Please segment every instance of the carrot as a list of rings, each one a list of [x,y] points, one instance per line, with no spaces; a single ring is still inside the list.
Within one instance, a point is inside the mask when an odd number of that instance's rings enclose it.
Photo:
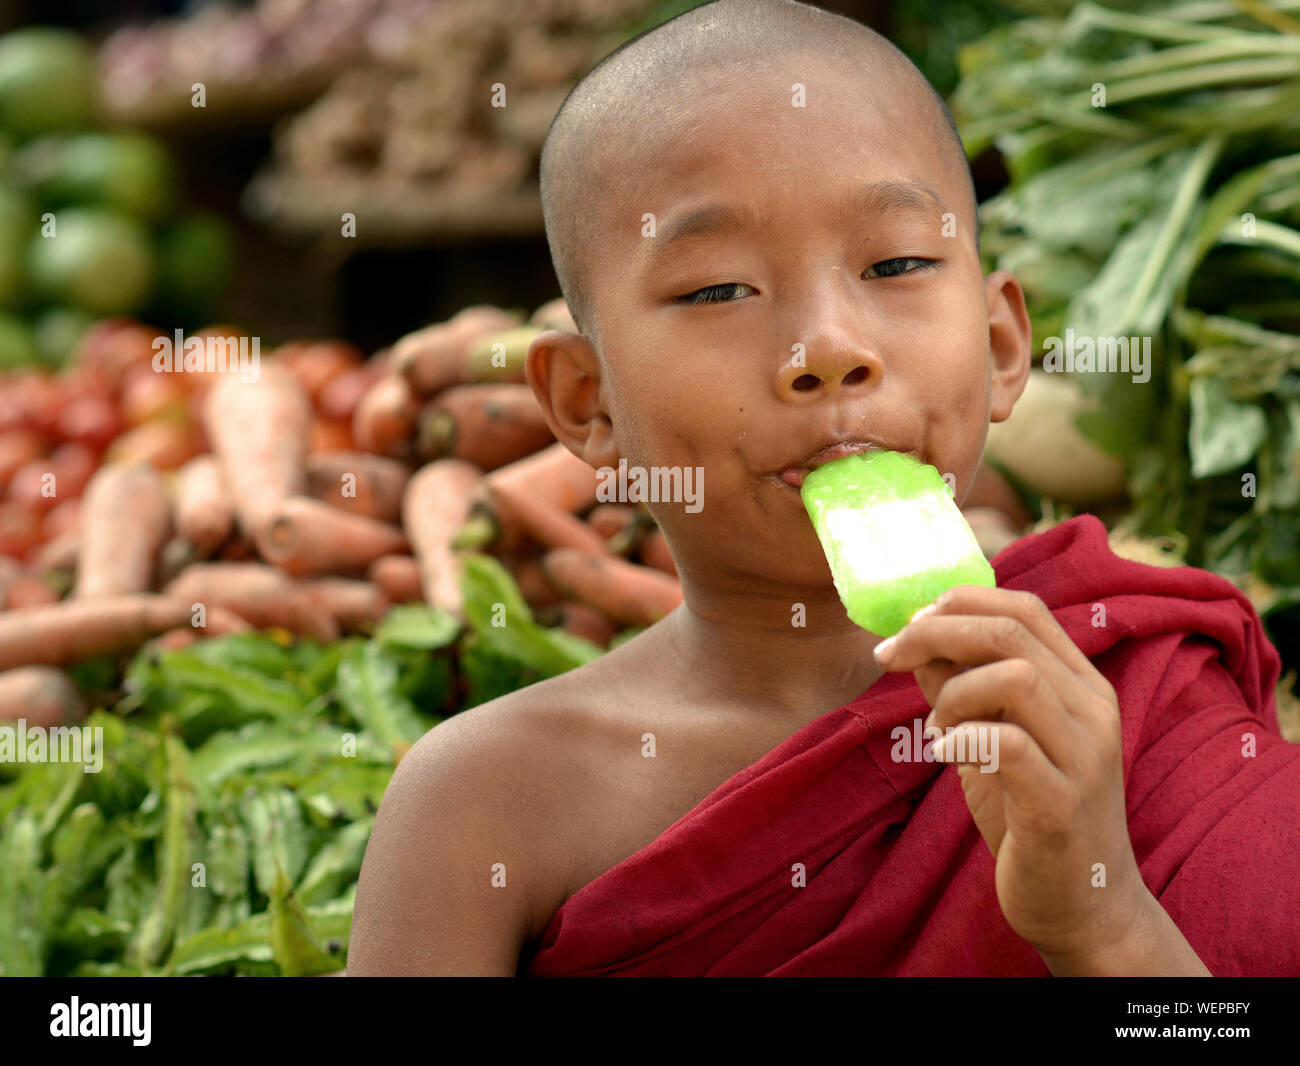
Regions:
[[[57,602],[59,597],[55,590],[46,582],[38,577],[28,575],[18,578],[9,584],[6,595],[5,604],[6,609],[15,610],[29,607],[42,606]]]
[[[475,492],[482,483],[483,474],[471,464],[455,459],[444,459],[428,464],[415,473],[408,485],[403,501],[403,522],[420,568],[426,603],[459,615],[463,605],[460,584],[460,564],[451,547],[452,540],[461,525],[470,515]]]
[[[606,648],[618,631],[618,627],[601,611],[585,603],[567,601],[559,604],[556,609],[559,626],[567,632],[586,639]]]
[[[347,450],[328,450],[309,456],[306,462],[307,491],[309,495],[344,511],[389,522],[397,521],[400,516],[402,495],[411,475],[410,467],[400,461],[371,453]]]
[[[636,518],[638,512],[635,506],[629,504],[613,503],[598,503],[587,515],[585,520],[599,536],[606,540],[622,531]]]
[[[661,529],[655,528],[649,532],[641,543],[638,555],[641,562],[675,577],[679,574],[665,535]]]
[[[540,306],[529,319],[530,324],[538,326],[544,329],[553,329],[577,333],[579,331],[568,306],[563,297],[558,297]]]
[[[504,486],[496,485],[490,491],[498,512],[509,521],[516,521],[537,541],[548,548],[571,548],[592,554],[604,554],[605,542],[591,527],[571,514],[550,505],[545,499],[524,493],[517,484]]]
[[[155,639],[155,644],[160,650],[167,651],[181,650],[194,644],[200,639],[198,630],[191,626],[170,629]]]
[[[548,576],[563,593],[599,609],[615,621],[627,625],[652,625],[683,602],[680,582],[657,570],[631,563],[610,555],[588,555],[572,549],[558,549],[547,553],[542,562]]]
[[[332,615],[317,596],[283,572],[261,563],[222,563],[198,563],[189,567],[167,586],[166,594],[190,604],[203,603],[210,615],[214,607],[232,612],[259,629],[281,628],[310,637],[322,643],[337,639],[340,631]]]
[[[72,601],[0,613],[0,670],[36,664],[62,665],[98,655],[133,650],[151,635],[191,623],[191,602],[166,595],[137,594],[82,601]],[[249,628],[241,619],[222,609],[209,607],[207,614],[207,635],[240,631]]]
[[[413,557],[401,555],[384,555],[375,560],[367,570],[367,578],[376,584],[393,603],[420,602],[423,598],[419,564]]]
[[[324,451],[341,450],[351,450],[354,444],[350,422],[336,421],[314,416],[309,431],[308,456]]]
[[[401,529],[394,525],[361,515],[346,513],[318,500],[303,496],[294,496],[284,500],[276,510],[267,528],[261,550],[264,559],[287,572],[295,574],[335,574],[362,570],[381,555],[399,553],[408,548],[407,540]]]
[[[316,397],[316,409],[323,418],[351,423],[358,405],[368,389],[385,374],[386,361],[373,357],[362,365],[343,372],[322,387]]]
[[[238,562],[260,561],[257,554],[256,545],[237,529],[227,541],[222,544],[215,557],[223,561]]]
[[[355,346],[343,341],[309,341],[293,341],[280,347],[274,354],[275,363],[285,368],[297,378],[314,404],[322,390],[337,377],[360,366],[362,361],[362,354]]]
[[[110,465],[100,469],[92,479],[83,498],[80,545],[77,563],[77,582],[74,595],[79,599],[112,596],[144,592],[151,587],[156,562],[171,525],[170,507],[161,478],[150,467]]]
[[[554,507],[572,514],[583,512],[596,503],[600,478],[595,469],[572,453],[563,443],[557,442],[541,451],[495,470],[487,478],[488,487],[503,490],[512,497],[525,496],[544,501]]]
[[[302,587],[325,611],[329,613],[344,631],[352,631],[369,628],[382,619],[393,604],[378,585],[370,581],[355,580],[343,578],[319,578],[302,582]]]
[[[548,607],[558,603],[563,598],[547,576],[539,560],[525,557],[514,560],[509,568],[525,600],[531,607],[538,608]]]
[[[525,384],[498,383],[454,386],[441,393],[422,410],[417,430],[416,452],[423,462],[449,457],[467,460],[485,470],[492,470],[532,454],[555,440],[533,390]]]
[[[355,444],[360,449],[395,458],[403,458],[411,454],[413,449],[415,428],[419,412],[419,402],[405,379],[397,373],[390,373],[379,379],[364,395],[357,406],[353,417],[352,432]]]
[[[25,721],[28,728],[39,727],[48,729],[77,722],[84,718],[86,711],[84,702],[70,678],[60,670],[46,666],[25,666],[0,672],[0,720],[16,721],[21,718]]]
[[[206,450],[206,442],[201,428],[189,421],[179,422],[157,420],[144,423],[127,431],[115,439],[105,454],[105,461],[127,465],[147,464],[161,471],[172,471]]]
[[[263,537],[276,510],[285,498],[302,494],[306,486],[304,467],[310,421],[310,406],[300,383],[285,371],[273,366],[263,366],[258,381],[245,383],[236,376],[217,381],[208,394],[205,413],[208,434],[235,507],[236,516],[241,529],[264,551]]]
[[[188,461],[177,473],[175,484],[175,523],[178,533],[193,544],[199,555],[208,556],[229,537],[234,527],[235,515],[234,503],[224,483],[218,461],[211,455],[202,455]]]
[[[520,316],[488,305],[475,305],[464,309],[447,321],[424,328],[401,338],[393,348],[394,367],[420,396],[428,396],[454,385],[470,382],[469,354],[474,343],[484,336],[520,326]]]

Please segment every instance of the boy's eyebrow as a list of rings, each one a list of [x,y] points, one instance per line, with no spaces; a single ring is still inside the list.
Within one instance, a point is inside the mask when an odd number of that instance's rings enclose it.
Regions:
[[[862,186],[849,196],[837,214],[839,220],[848,221],[866,214],[883,214],[893,211],[926,212],[937,210],[941,214],[949,211],[944,202],[934,190],[917,181],[886,180],[870,182]],[[663,238],[652,243],[650,253],[651,262],[660,258],[675,243],[700,238],[722,232],[761,229],[763,219],[747,204],[713,203],[698,208],[670,221]]]

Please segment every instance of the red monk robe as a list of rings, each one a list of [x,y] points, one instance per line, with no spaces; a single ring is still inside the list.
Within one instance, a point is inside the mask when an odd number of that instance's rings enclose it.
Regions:
[[[817,718],[753,765],[728,780],[647,846],[591,882],[566,901],[520,964],[526,975],[816,975],[1049,975],[1040,955],[1008,927],[995,896],[993,859],[967,808],[954,765],[891,760],[894,727],[919,730],[930,710],[912,674],[886,674],[852,703]],[[1110,552],[1102,522],[1084,514],[1011,546],[994,561],[998,587],[1033,591],[1114,688],[1120,702],[1129,831],[1144,880],[1213,975],[1300,975],[1300,747],[1280,737],[1273,692],[1281,664],[1248,600],[1223,578],[1192,568],[1162,569],[1121,559]],[[1242,757],[1245,733],[1255,735],[1255,757]],[[793,886],[795,863],[806,867],[806,887]],[[1105,606],[1105,627],[1092,624],[1097,603]]]

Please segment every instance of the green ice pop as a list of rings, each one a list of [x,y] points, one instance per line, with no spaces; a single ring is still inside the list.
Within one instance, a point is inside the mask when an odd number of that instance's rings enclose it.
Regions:
[[[937,599],[948,588],[959,585],[995,586],[995,574],[938,471],[906,453],[877,451],[839,458],[806,473],[800,494],[827,557],[837,591],[852,622],[886,638],[901,630],[916,611]]]

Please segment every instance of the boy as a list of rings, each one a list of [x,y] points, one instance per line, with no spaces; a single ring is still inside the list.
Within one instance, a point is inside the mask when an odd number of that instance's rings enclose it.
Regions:
[[[995,588],[958,587],[887,642],[848,621],[797,489],[809,468],[872,446],[908,452],[954,477],[958,502],[972,484],[989,422],[1006,420],[1027,379],[1032,336],[1019,283],[1004,270],[982,277],[970,170],[942,101],[897,49],[860,25],[790,0],[720,0],[682,15],[612,53],[574,89],[551,128],[541,165],[547,232],[562,288],[581,333],[543,333],[529,350],[528,375],[558,439],[591,465],[708,469],[703,508],[653,503],[680,570],[685,603],[657,625],[587,666],[455,716],[426,735],[401,762],[382,804],[358,887],[348,970],[356,975],[1300,974],[1300,747],[1280,739],[1271,695],[1280,664],[1248,602],[1225,581],[1193,569],[1161,570],[1114,558],[1097,519],[1084,515],[1001,553]],[[897,731],[919,730],[930,713],[943,732],[964,722],[998,734],[998,772],[918,758]]]

